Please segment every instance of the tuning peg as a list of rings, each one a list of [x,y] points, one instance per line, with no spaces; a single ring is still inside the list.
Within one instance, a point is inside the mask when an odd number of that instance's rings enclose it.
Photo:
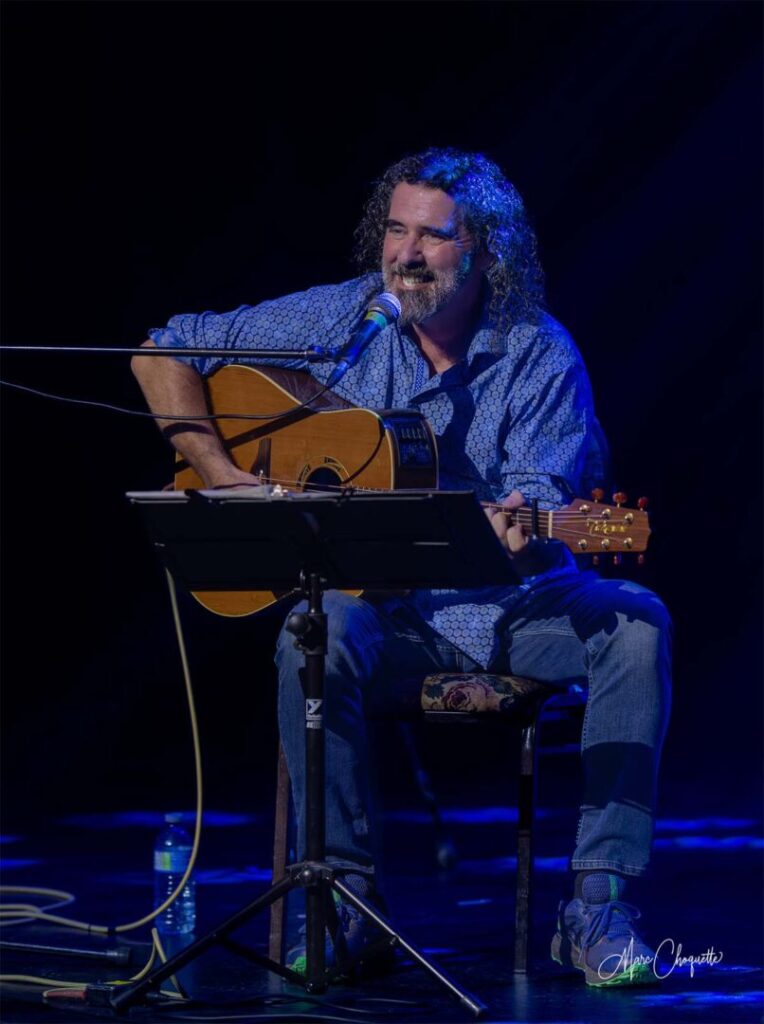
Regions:
[[[637,507],[641,510],[645,510],[649,503],[649,499],[645,496],[638,498],[637,503]]]
[[[626,493],[618,491],[613,494],[612,499],[615,504],[620,507],[621,505],[625,504],[628,499],[628,497]]]
[[[637,558],[637,564],[642,567],[645,563],[645,558],[644,554],[639,554]]]
[[[592,499],[596,502],[600,502],[604,496],[604,490],[600,488],[594,488],[591,492]]]
[[[599,566],[600,562],[600,558],[599,555],[595,554],[592,558],[592,564],[595,566]]]

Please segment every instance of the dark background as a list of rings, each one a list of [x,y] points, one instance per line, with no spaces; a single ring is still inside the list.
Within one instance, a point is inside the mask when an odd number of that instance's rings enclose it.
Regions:
[[[524,196],[538,230],[551,310],[572,332],[587,359],[601,420],[614,448],[618,484],[632,496],[650,495],[655,532],[648,567],[628,570],[662,593],[676,622],[676,697],[664,768],[663,808],[759,812],[761,772],[760,384],[761,244],[761,12],[757,3],[27,3],[3,3],[3,343],[133,346],[175,312],[224,309],[350,276],[351,235],[371,182],[392,160],[433,143],[482,150],[499,162]],[[8,819],[90,808],[191,806],[192,774],[182,683],[164,583],[125,490],[159,488],[171,477],[171,456],[150,420],[63,404],[3,389],[3,581],[4,805]],[[250,808],[270,798],[275,749],[274,678],[269,659],[279,616],[229,623],[185,606],[211,806]],[[51,392],[144,409],[124,358],[4,354],[2,378]],[[474,739],[463,737],[459,764],[487,766]]]

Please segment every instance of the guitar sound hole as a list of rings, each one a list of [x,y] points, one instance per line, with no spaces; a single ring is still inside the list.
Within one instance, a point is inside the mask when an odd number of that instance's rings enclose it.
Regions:
[[[342,484],[342,479],[337,472],[328,467],[322,467],[314,470],[304,479],[304,486],[311,489],[334,488]]]

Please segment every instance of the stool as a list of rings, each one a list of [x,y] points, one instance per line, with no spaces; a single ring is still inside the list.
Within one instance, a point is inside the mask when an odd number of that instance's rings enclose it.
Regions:
[[[514,973],[527,974],[530,937],[532,882],[532,846],[536,791],[537,727],[542,710],[551,710],[558,716],[568,715],[585,705],[585,693],[579,688],[562,689],[522,677],[484,673],[429,675],[423,682],[421,700],[425,722],[457,722],[504,721],[521,727],[518,809]],[[273,861],[273,881],[282,878],[286,869],[289,823],[289,780],[284,751],[279,747]],[[269,956],[280,963],[283,958],[284,932],[284,900],[271,905]]]

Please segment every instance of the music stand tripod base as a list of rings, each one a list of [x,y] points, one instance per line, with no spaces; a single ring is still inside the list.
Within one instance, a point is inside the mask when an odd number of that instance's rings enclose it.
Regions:
[[[306,860],[288,867],[286,876],[273,884],[266,892],[140,980],[113,993],[109,1005],[119,1013],[146,1000],[161,983],[217,943],[314,992],[323,992],[338,972],[326,972],[325,947],[327,920],[337,925],[331,892],[335,892],[389,937],[389,946],[401,948],[477,1018],[488,1008],[459,985],[402,936],[379,912],[345,885],[325,860],[325,785],[323,707],[327,626],[322,600],[324,589],[393,588],[420,586],[474,586],[517,582],[517,578],[477,501],[471,492],[407,492],[328,495],[259,495],[245,498],[240,492],[146,492],[127,495],[142,510],[155,546],[172,574],[189,590],[286,588],[295,585],[284,566],[298,568],[300,584],[308,603],[307,611],[291,614],[287,624],[305,658]],[[306,888],[306,972],[303,976],[237,943],[229,934],[297,887]],[[339,973],[344,969],[339,950]]]

